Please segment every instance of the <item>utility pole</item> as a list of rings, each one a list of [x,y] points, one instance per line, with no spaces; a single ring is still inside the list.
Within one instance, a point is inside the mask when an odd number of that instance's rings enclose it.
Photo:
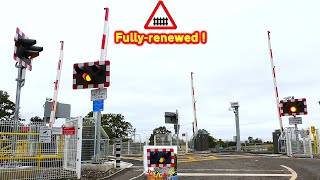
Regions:
[[[237,102],[230,102],[231,106],[229,109],[230,112],[232,109],[235,115],[236,129],[237,148],[237,151],[241,151],[240,133],[239,120],[239,103]]]

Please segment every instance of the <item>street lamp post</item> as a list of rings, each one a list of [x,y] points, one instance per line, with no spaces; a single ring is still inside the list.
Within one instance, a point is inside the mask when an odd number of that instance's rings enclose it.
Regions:
[[[237,138],[236,136],[237,144],[237,151],[241,151],[240,133],[239,120],[239,103],[237,102],[230,102],[231,107],[230,105],[229,110],[229,111],[233,111],[235,115],[236,129],[236,134]]]

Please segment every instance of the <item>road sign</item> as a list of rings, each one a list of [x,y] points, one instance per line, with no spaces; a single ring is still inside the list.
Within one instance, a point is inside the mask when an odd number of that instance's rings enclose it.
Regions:
[[[314,134],[315,134],[315,126],[311,126],[311,133]]]
[[[98,88],[100,89],[95,89],[91,90],[91,101],[99,100],[103,100],[107,99],[107,89],[105,88]]]
[[[165,112],[165,123],[170,124],[178,124],[178,121],[177,114],[173,112]]]
[[[96,100],[94,101],[93,102],[93,112],[102,111],[103,111],[104,107],[104,100]]]
[[[29,126],[22,126],[21,129],[23,132],[28,132],[30,128]]]
[[[298,124],[302,124],[302,117],[290,117],[289,120],[289,124],[292,125]]]
[[[69,118],[71,113],[71,105],[69,104],[65,104],[57,102],[56,107],[55,117],[58,118]],[[51,110],[52,106],[52,102],[50,102],[46,101],[44,107],[44,117],[46,120],[50,119]]]
[[[59,135],[63,134],[62,133],[62,127],[52,127],[52,134]]]
[[[65,135],[74,135],[75,133],[75,127],[63,127],[62,130],[62,134]]]
[[[158,2],[152,13],[148,19],[144,27],[146,29],[176,29],[177,27],[176,23],[175,22],[170,14],[168,10],[164,4],[163,1],[158,1]],[[161,7],[160,12],[161,10],[165,12],[165,16],[164,17],[162,13],[161,15],[160,14],[156,12],[158,12],[160,5]],[[171,26],[168,24],[172,24]],[[150,21],[154,20],[153,21],[153,22]],[[157,13],[158,15],[156,15]],[[161,16],[159,17],[157,16]],[[168,21],[169,19],[169,23]]]
[[[51,143],[51,129],[52,131],[51,127],[45,126],[41,126],[39,132],[39,143]]]

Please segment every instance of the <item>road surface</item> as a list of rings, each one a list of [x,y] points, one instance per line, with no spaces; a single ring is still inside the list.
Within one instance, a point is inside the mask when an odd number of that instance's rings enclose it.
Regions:
[[[208,155],[200,157],[200,155],[191,155],[185,159],[187,160],[182,159],[178,165],[178,178],[185,180],[236,180],[240,179],[253,180],[292,180],[296,179],[301,180],[320,180],[320,159],[301,158],[275,157],[262,156],[242,155]],[[113,177],[108,179],[121,180],[145,180],[148,178],[144,176],[143,169],[143,161],[136,159],[137,160],[130,159],[122,160],[134,164],[131,168],[127,169]]]

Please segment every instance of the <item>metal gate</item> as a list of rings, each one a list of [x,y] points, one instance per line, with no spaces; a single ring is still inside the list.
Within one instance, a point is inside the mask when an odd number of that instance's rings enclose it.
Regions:
[[[44,122],[37,122],[26,125],[19,122],[11,121],[0,122],[0,180],[4,180],[21,179],[25,180],[42,179],[47,179],[80,178],[81,172],[81,163],[80,159],[81,155],[82,121],[82,117],[68,119],[66,122],[65,127],[75,127],[75,134],[71,135],[63,135],[61,130],[53,132]]]
[[[76,118],[71,118],[67,119],[65,125],[64,123],[64,127],[75,127],[75,134],[73,135],[68,135],[64,136],[64,159],[63,166],[64,170],[67,170],[74,173],[71,177],[77,177],[79,180],[81,176],[81,162],[82,142],[82,135],[83,123],[83,119],[82,117],[78,117]]]
[[[293,157],[291,156],[298,157],[308,157],[313,158],[312,148],[311,137],[304,132],[307,132],[303,129],[299,130],[295,130],[295,128],[293,127],[289,127],[285,129],[286,142],[287,154],[287,155]]]

